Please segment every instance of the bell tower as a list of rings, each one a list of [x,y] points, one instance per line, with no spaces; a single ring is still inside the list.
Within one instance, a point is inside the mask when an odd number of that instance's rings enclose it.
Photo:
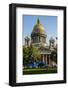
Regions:
[[[30,39],[31,38],[27,37],[25,39],[25,45],[26,47],[30,46]]]
[[[50,49],[53,49],[55,46],[55,40],[51,37],[49,41],[50,45]]]

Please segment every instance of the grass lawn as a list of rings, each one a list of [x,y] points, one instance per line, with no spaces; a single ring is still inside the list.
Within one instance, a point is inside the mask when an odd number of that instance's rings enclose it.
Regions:
[[[57,73],[57,68],[35,68],[37,69],[34,68],[32,69],[23,69],[23,73],[24,75],[35,74],[46,74]]]

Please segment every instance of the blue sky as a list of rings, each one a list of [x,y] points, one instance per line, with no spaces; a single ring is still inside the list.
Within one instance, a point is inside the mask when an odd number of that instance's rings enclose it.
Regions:
[[[47,39],[46,39],[48,43],[48,41],[52,36],[55,40],[55,37],[57,37],[57,16],[42,16],[28,15],[24,15],[23,18],[23,23],[24,21],[23,27],[24,33],[24,37],[27,36],[31,37],[30,36],[34,26],[36,24],[38,17],[40,19],[40,23],[44,26],[46,34],[47,34]]]

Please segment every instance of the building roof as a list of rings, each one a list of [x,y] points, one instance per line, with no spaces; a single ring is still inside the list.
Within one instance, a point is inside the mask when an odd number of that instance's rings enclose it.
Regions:
[[[43,26],[40,22],[39,18],[38,17],[37,22],[34,27],[32,33],[32,34],[37,33],[46,35],[45,34],[44,27]]]
[[[38,48],[40,52],[40,54],[51,54],[51,49],[50,51],[49,47],[39,46]]]
[[[40,50],[40,54],[51,54],[51,50],[49,48],[41,47],[38,49]]]

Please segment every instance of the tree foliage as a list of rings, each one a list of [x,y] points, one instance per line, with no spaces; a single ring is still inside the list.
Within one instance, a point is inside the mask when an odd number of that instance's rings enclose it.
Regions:
[[[23,64],[26,65],[32,62],[36,62],[40,60],[41,58],[40,52],[39,52],[38,48],[33,45],[32,45],[28,47],[25,47],[24,45],[23,50]]]

